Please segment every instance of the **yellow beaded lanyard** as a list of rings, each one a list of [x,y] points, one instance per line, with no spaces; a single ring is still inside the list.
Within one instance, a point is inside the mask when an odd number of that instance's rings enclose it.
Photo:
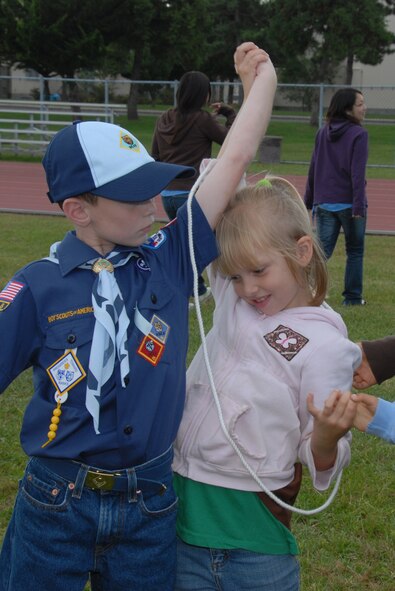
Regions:
[[[56,436],[62,412],[61,405],[67,400],[69,392],[76,384],[86,377],[86,373],[77,358],[76,353],[76,349],[67,349],[64,354],[59,358],[46,370],[56,389],[54,396],[57,405],[53,411],[47,435],[48,439],[42,446],[43,448],[54,440]]]
[[[62,413],[61,408],[61,404],[60,400],[57,404],[57,406],[53,411],[53,415],[51,418],[51,422],[49,426],[49,430],[47,434],[48,439],[41,447],[43,448],[51,442],[56,436],[56,432],[58,428],[58,423],[60,422],[60,418],[59,418]]]

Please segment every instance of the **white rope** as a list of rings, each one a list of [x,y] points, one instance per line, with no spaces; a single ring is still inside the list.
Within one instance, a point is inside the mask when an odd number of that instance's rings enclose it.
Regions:
[[[338,491],[340,485],[342,474],[342,470],[339,472],[332,490],[327,500],[317,508],[308,510],[299,508],[288,504],[281,500],[268,489],[244,457],[242,452],[227,430],[223,417],[221,405],[216,388],[209,359],[203,320],[200,305],[198,293],[198,273],[196,262],[193,239],[192,201],[195,194],[204,177],[207,175],[215,163],[215,161],[211,166],[211,162],[200,175],[193,186],[189,194],[187,202],[188,240],[190,251],[190,255],[193,272],[193,290],[196,312],[204,357],[207,372],[221,427],[227,439],[237,454],[245,468],[263,491],[274,501],[282,507],[293,512],[304,515],[313,515],[323,511],[332,503]]]

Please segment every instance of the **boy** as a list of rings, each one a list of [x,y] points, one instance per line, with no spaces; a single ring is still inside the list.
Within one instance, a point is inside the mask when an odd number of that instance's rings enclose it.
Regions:
[[[33,366],[34,393],[25,413],[21,436],[22,448],[30,456],[4,542],[0,563],[0,591],[33,591],[55,587],[59,591],[81,591],[90,575],[92,590],[170,591],[174,586],[176,498],[172,486],[172,445],[181,417],[185,392],[185,364],[188,335],[188,302],[193,280],[189,249],[186,208],[179,212],[177,220],[147,240],[154,217],[153,198],[174,178],[192,170],[153,161],[138,140],[125,130],[107,123],[83,122],[60,131],[49,146],[43,161],[51,200],[61,204],[64,212],[76,229],[52,247],[49,258],[26,265],[0,293],[0,330],[9,342],[1,349],[0,392],[23,370]],[[269,121],[277,77],[267,54],[252,43],[242,43],[233,55],[246,97],[233,128],[234,140],[224,143],[217,164],[200,185],[192,205],[194,224],[194,248],[199,272],[217,255],[213,228],[256,151]]]

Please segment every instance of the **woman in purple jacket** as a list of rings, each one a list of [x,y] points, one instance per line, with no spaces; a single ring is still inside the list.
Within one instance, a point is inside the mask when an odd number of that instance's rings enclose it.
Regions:
[[[316,220],[317,233],[327,260],[333,254],[341,227],[344,231],[347,262],[345,272],[343,299],[343,305],[362,305],[366,303],[362,296],[364,242],[365,236],[367,203],[365,174],[368,155],[368,133],[361,125],[365,116],[366,108],[362,93],[356,89],[345,88],[339,90],[333,95],[326,116],[326,124],[317,133],[309,170],[304,200],[308,209],[312,209]]]

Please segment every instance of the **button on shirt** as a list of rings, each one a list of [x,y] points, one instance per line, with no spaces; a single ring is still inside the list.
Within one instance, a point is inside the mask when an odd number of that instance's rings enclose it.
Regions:
[[[19,291],[0,313],[0,333],[8,337],[1,340],[0,391],[4,390],[24,369],[33,366],[34,393],[26,409],[20,439],[27,455],[74,459],[106,469],[115,469],[142,463],[164,452],[174,441],[184,405],[186,360],[188,340],[188,299],[192,290],[193,278],[188,244],[187,213],[185,206],[180,211],[176,222],[167,226],[140,248],[116,247],[122,250],[135,252],[129,263],[114,270],[130,321],[127,344],[131,369],[124,389],[121,385],[118,359],[112,377],[102,388],[100,400],[100,435],[95,433],[91,416],[85,408],[86,377],[70,389],[66,400],[63,404],[55,439],[43,448],[56,401],[54,397],[56,389],[46,371],[68,350],[73,349],[80,364],[87,374],[95,318],[93,313],[91,296],[95,273],[78,266],[100,255],[77,237],[70,231],[58,247],[59,265],[45,259],[31,263],[14,276]],[[193,201],[193,224],[196,262],[200,273],[217,255],[215,237],[198,203]],[[160,359],[156,365],[139,353],[144,335],[134,323],[135,306],[146,321],[151,322],[157,316],[167,327]]]

